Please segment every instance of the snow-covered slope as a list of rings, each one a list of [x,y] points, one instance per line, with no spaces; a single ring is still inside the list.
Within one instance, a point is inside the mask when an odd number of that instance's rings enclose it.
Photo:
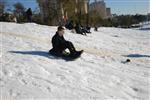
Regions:
[[[51,47],[51,39],[55,32],[57,28],[50,26],[44,26],[32,23],[21,24],[9,23],[0,22],[1,31],[0,33],[1,53],[0,57],[1,61],[0,62],[1,66],[0,75],[1,100],[148,100],[150,93],[149,89],[150,69],[149,65],[150,57],[149,53],[150,47],[150,35],[149,31],[135,30],[116,28],[104,28],[106,27],[99,28],[99,32],[94,32],[92,29],[92,34],[88,34],[87,36],[83,36],[78,34],[72,33],[70,31],[66,30],[65,38],[73,42],[75,46],[78,50],[82,49],[86,50],[81,57],[75,61],[67,61],[57,58],[51,56],[47,54],[48,51]],[[130,59],[132,61],[126,64],[126,59]]]

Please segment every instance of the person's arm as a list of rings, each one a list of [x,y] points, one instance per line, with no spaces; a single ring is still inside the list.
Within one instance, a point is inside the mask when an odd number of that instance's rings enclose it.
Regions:
[[[65,45],[66,41],[64,38],[62,39],[60,39],[60,45]]]
[[[58,38],[54,37],[52,39],[52,44],[54,48],[57,48],[59,46],[59,42]]]

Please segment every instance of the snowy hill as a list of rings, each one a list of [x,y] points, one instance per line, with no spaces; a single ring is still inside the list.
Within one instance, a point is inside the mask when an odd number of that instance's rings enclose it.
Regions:
[[[0,36],[1,49],[0,62],[1,66],[0,75],[1,100],[148,100],[150,93],[149,89],[150,69],[149,65],[150,63],[150,32],[148,31],[126,29],[116,28],[104,28],[106,27],[99,28],[99,32],[94,32],[92,29],[92,34],[88,34],[87,36],[83,36],[78,34],[72,33],[70,31],[66,30],[65,38],[73,42],[75,46],[78,50],[82,49],[86,50],[81,57],[75,61],[66,61],[62,59],[56,58],[47,54],[48,51],[51,47],[51,39],[55,32],[57,28],[50,26],[44,26],[32,23],[21,24],[9,23],[0,22],[1,29]],[[127,58],[131,60],[131,62],[126,63]]]

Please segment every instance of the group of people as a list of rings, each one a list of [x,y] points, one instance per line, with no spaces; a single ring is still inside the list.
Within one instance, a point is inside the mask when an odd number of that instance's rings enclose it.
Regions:
[[[91,27],[89,26],[84,27],[84,26],[81,25],[77,22],[74,24],[73,20],[68,21],[65,25],[65,29],[66,28],[70,30],[74,30],[73,29],[75,30],[77,34],[87,35],[87,33],[92,33],[90,31]]]
[[[83,51],[84,50],[77,51],[74,46],[72,42],[65,40],[64,36],[65,30],[65,28],[61,26],[60,25],[57,29],[56,33],[52,38],[52,47],[54,47],[50,50],[49,51],[50,54],[61,57],[64,56],[65,56],[65,50],[68,49],[69,49],[70,52],[69,53],[70,56],[72,57],[80,55]],[[71,30],[75,28],[76,32],[80,34],[86,33],[90,33],[90,27],[81,28],[79,24],[77,24],[74,28],[73,21],[70,21],[70,23],[68,23],[65,27],[70,30]],[[98,31],[98,28],[96,27],[93,29],[96,31]]]
[[[64,29],[65,31],[64,27],[61,27],[64,25],[60,25],[57,30],[56,33],[52,38],[52,47],[53,47],[50,51],[49,49],[49,53],[54,55],[57,56],[64,56],[64,53],[66,49],[69,49],[70,53],[71,56],[80,55],[83,51],[84,50],[78,51],[76,50],[72,42],[65,40],[64,35],[63,37],[64,33]],[[81,25],[77,22],[74,24],[73,20],[69,20],[71,21],[67,21],[65,24],[65,28],[71,30],[75,30],[77,34],[87,35],[85,34],[90,33],[92,32],[90,32],[91,28],[92,27],[88,26],[85,27]],[[94,29],[94,31],[98,31],[98,27],[95,26]]]
[[[17,23],[20,22],[20,17],[22,17],[26,20],[24,21],[31,22],[32,22],[32,11],[30,7],[29,9],[28,9],[24,12],[22,12],[22,16],[21,16],[17,13],[12,14],[6,13],[1,13],[0,16],[0,21],[4,21],[13,22]]]

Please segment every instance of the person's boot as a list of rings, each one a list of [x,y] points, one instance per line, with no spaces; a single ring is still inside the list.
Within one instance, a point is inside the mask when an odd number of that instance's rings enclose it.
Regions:
[[[81,51],[76,51],[76,54],[80,54],[83,53],[84,50],[79,50]]]
[[[82,54],[83,52],[83,50],[79,50],[81,51],[75,51],[74,56],[78,56]]]

